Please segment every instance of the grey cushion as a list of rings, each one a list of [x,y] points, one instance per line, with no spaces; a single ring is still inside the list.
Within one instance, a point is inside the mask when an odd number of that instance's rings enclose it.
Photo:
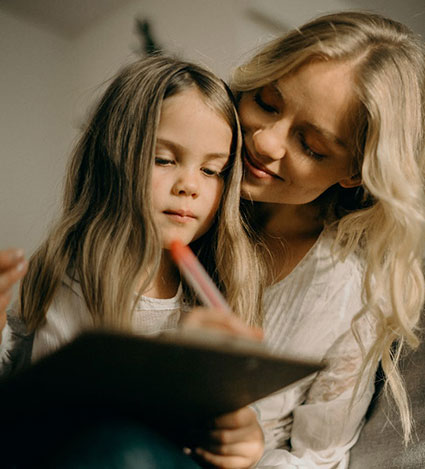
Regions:
[[[418,349],[402,358],[400,365],[410,399],[415,423],[412,441],[406,448],[403,443],[400,421],[395,410],[395,404],[386,398],[382,393],[378,392],[370,407],[367,421],[358,441],[351,451],[349,469],[425,469],[425,348],[425,344],[423,340]],[[378,381],[378,391],[380,387]]]

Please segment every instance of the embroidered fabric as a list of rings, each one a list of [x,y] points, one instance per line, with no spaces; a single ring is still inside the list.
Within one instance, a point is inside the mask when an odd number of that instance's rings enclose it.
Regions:
[[[365,315],[355,322],[355,327],[361,343],[357,341],[351,329],[339,337],[337,341],[330,347],[324,358],[325,369],[319,373],[315,381],[308,394],[307,403],[332,401],[347,393],[351,394],[360,376],[359,375],[362,370],[365,356],[376,337],[374,325],[375,321],[369,316]],[[359,393],[361,390],[359,386]]]
[[[363,376],[356,397],[352,400],[353,393],[362,364],[363,352],[351,330],[352,319],[363,309],[362,288],[363,268],[361,260],[353,254],[342,263],[332,256],[333,233],[325,230],[307,255],[285,279],[267,289],[265,296],[265,336],[270,348],[291,357],[325,362],[327,366],[319,373],[305,379],[254,404],[265,437],[266,451],[256,468],[303,468],[344,469],[348,467],[349,450],[357,440],[373,391],[373,381]],[[358,321],[357,330],[366,352],[373,342],[375,335],[373,320],[366,315]]]

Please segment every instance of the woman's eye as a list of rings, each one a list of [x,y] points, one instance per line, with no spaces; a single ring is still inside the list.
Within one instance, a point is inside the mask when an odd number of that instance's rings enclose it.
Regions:
[[[161,157],[155,157],[155,164],[159,166],[166,166],[174,164],[174,162],[173,160]]]
[[[326,155],[321,154],[314,151],[309,147],[303,134],[300,134],[299,137],[300,143],[304,153],[313,158],[319,161],[324,159]]]
[[[269,113],[277,113],[280,111],[277,107],[265,102],[263,99],[261,95],[261,91],[258,91],[254,96],[254,100],[260,108]]]

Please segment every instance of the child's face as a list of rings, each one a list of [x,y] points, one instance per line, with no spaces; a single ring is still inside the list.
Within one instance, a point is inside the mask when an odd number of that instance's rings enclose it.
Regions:
[[[244,134],[245,154],[245,177],[243,185],[243,192],[255,201],[289,204],[305,204],[314,200],[335,183],[344,187],[353,187],[360,184],[360,179],[351,177],[352,158],[349,143],[349,138],[352,127],[353,104],[355,100],[353,96],[352,66],[347,64],[319,61],[304,66],[292,75],[280,79],[255,91],[243,95],[238,109]]]
[[[193,87],[165,100],[161,112],[161,118],[157,133],[156,151],[152,179],[152,195],[154,219],[162,237],[163,247],[167,249],[172,239],[180,239],[183,243],[188,244],[205,233],[211,225],[219,205],[223,189],[223,180],[220,174],[228,161],[232,142],[232,131],[226,121],[207,105],[199,91]]]

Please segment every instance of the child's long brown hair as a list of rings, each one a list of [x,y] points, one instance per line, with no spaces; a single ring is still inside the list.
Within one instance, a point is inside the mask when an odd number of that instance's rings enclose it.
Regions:
[[[44,242],[31,258],[29,270],[21,286],[21,315],[30,331],[42,324],[57,288],[66,274],[79,281],[87,307],[95,323],[117,327],[128,325],[135,302],[135,295],[141,275],[146,279],[139,294],[149,285],[156,273],[160,262],[162,249],[151,213],[151,179],[157,130],[162,104],[165,99],[191,87],[196,87],[209,105],[228,123],[233,132],[231,163],[224,175],[224,191],[215,224],[197,244],[198,253],[208,269],[220,285],[234,311],[250,323],[259,323],[261,283],[255,256],[239,213],[239,196],[242,171],[240,155],[241,138],[237,114],[230,94],[225,84],[211,73],[193,64],[162,56],[156,56],[140,60],[124,68],[111,83],[98,104],[73,153],[66,176],[62,215]]]

